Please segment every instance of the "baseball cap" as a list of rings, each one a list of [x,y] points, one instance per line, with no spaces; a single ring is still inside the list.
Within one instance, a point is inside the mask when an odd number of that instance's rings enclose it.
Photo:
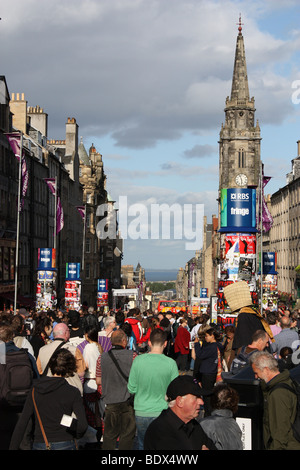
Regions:
[[[194,396],[200,397],[210,395],[213,393],[208,390],[201,388],[196,379],[193,379],[193,377],[188,375],[183,376],[179,376],[172,381],[169,385],[166,393],[168,401],[175,400],[177,396],[183,396],[189,394],[196,395]]]

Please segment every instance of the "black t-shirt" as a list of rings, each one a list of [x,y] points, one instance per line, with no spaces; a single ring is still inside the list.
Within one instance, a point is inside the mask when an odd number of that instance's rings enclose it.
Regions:
[[[172,450],[176,451],[183,450],[202,450],[202,446],[205,445],[210,450],[218,450],[211,439],[207,436],[198,422],[194,419],[186,424],[169,408],[162,411],[159,417],[152,421],[146,432],[144,442],[144,450]]]

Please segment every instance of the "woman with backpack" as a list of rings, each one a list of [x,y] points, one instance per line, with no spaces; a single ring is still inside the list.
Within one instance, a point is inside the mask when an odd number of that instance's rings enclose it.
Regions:
[[[9,450],[19,450],[24,436],[28,431],[30,422],[33,417],[33,441],[32,450],[76,450],[76,444],[75,439],[83,436],[88,426],[81,395],[78,389],[67,382],[65,378],[75,373],[77,369],[76,360],[73,354],[65,348],[55,351],[49,362],[49,367],[53,376],[44,376],[34,381],[32,390],[28,395],[21,415],[12,435]]]

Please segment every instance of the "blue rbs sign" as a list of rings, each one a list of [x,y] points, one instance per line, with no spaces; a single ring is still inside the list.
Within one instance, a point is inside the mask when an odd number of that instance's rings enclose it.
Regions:
[[[256,190],[247,188],[235,188],[227,189],[221,189],[221,219],[220,232],[245,232],[250,233],[257,232],[256,225]]]
[[[66,263],[66,280],[80,280],[80,263]]]

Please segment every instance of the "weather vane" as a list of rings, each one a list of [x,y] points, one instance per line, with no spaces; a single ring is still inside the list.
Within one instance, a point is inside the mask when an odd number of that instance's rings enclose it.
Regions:
[[[238,28],[239,34],[242,34],[242,25],[244,25],[241,21],[241,15],[240,13],[239,19],[239,23],[236,24],[240,26]]]

